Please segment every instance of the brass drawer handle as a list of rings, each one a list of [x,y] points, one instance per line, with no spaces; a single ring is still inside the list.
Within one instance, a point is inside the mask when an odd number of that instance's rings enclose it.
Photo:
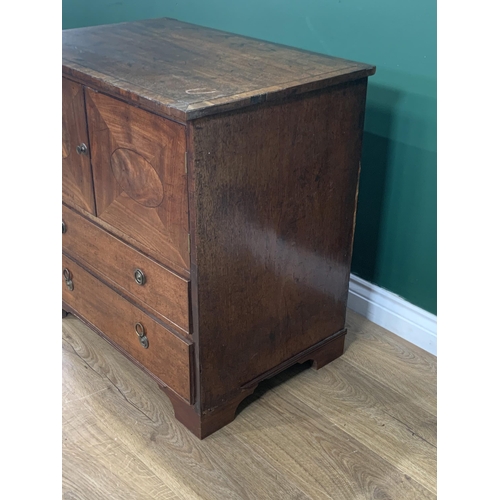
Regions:
[[[143,271],[139,269],[136,269],[134,272],[134,278],[136,283],[141,286],[145,284],[146,281],[146,277]]]
[[[65,268],[63,271],[63,276],[65,280],[66,284],[66,285],[70,291],[73,291],[74,289],[74,285],[72,279],[72,275],[69,269]]]
[[[135,331],[143,348],[147,349],[149,346],[149,342],[146,335],[144,327],[141,322],[139,322],[135,324]]]
[[[87,145],[84,143],[82,143],[76,147],[76,150],[79,155],[83,155],[82,154],[86,155],[88,151]]]
[[[66,233],[67,227],[66,229],[66,225],[64,221],[62,221],[62,234]]]

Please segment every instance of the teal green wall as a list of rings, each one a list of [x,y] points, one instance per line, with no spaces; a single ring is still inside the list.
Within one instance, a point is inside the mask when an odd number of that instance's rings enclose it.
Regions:
[[[401,296],[410,302],[432,313],[436,313],[436,0],[246,0],[183,0],[171,1],[149,0],[63,0],[63,29],[165,16],[231,32],[376,65],[378,73],[369,79],[369,83],[358,213],[353,260],[353,273]]]

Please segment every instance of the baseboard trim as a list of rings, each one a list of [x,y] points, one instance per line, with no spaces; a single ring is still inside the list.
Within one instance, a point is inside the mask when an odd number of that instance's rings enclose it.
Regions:
[[[347,306],[354,311],[380,326],[388,330],[423,349],[435,355],[437,354],[437,316],[430,313],[406,301],[397,295],[351,274]]]

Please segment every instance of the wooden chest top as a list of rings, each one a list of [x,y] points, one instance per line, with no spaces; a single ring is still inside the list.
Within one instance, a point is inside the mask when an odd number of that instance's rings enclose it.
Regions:
[[[323,88],[346,81],[365,77],[375,73],[374,66],[322,55],[181,22],[166,18],[68,30],[63,31],[63,74],[73,77],[98,89],[136,103],[149,110],[183,121],[264,102],[283,98],[290,95]]]

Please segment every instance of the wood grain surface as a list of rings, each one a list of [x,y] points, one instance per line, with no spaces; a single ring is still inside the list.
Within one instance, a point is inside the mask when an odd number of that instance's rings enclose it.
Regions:
[[[99,219],[105,221],[125,234],[128,242],[134,245],[138,242],[148,249],[148,254],[165,264],[172,263],[189,271],[187,183],[185,169],[185,156],[186,150],[185,127],[87,88],[85,93],[92,158],[97,215]]]
[[[161,18],[112,25],[63,30],[63,73],[95,88],[137,103],[145,108],[183,121],[223,111],[227,111],[262,102],[270,101],[374,74],[374,66],[323,55],[185,23],[173,19]]]
[[[63,499],[238,499],[273,500],[277,499],[396,500],[436,499],[436,358],[348,310],[346,351],[343,357],[316,372],[300,364],[259,385],[255,393],[242,403],[236,420],[201,442],[175,420],[169,400],[150,378],[72,315],[63,320]]]
[[[194,208],[190,207],[192,246],[192,257],[196,263],[194,313],[198,315],[198,324],[194,323],[194,339],[199,334],[200,400],[202,414],[228,400],[233,392],[256,377],[330,336],[344,329],[357,189],[358,184],[367,80],[360,79],[291,101],[195,120],[188,125],[189,148],[192,152],[190,190],[194,190]]]
[[[76,148],[83,143],[89,148],[83,86],[63,78],[62,83],[62,200],[80,211],[95,214],[95,207],[93,187],[93,182],[89,151],[85,154],[78,154]]]

